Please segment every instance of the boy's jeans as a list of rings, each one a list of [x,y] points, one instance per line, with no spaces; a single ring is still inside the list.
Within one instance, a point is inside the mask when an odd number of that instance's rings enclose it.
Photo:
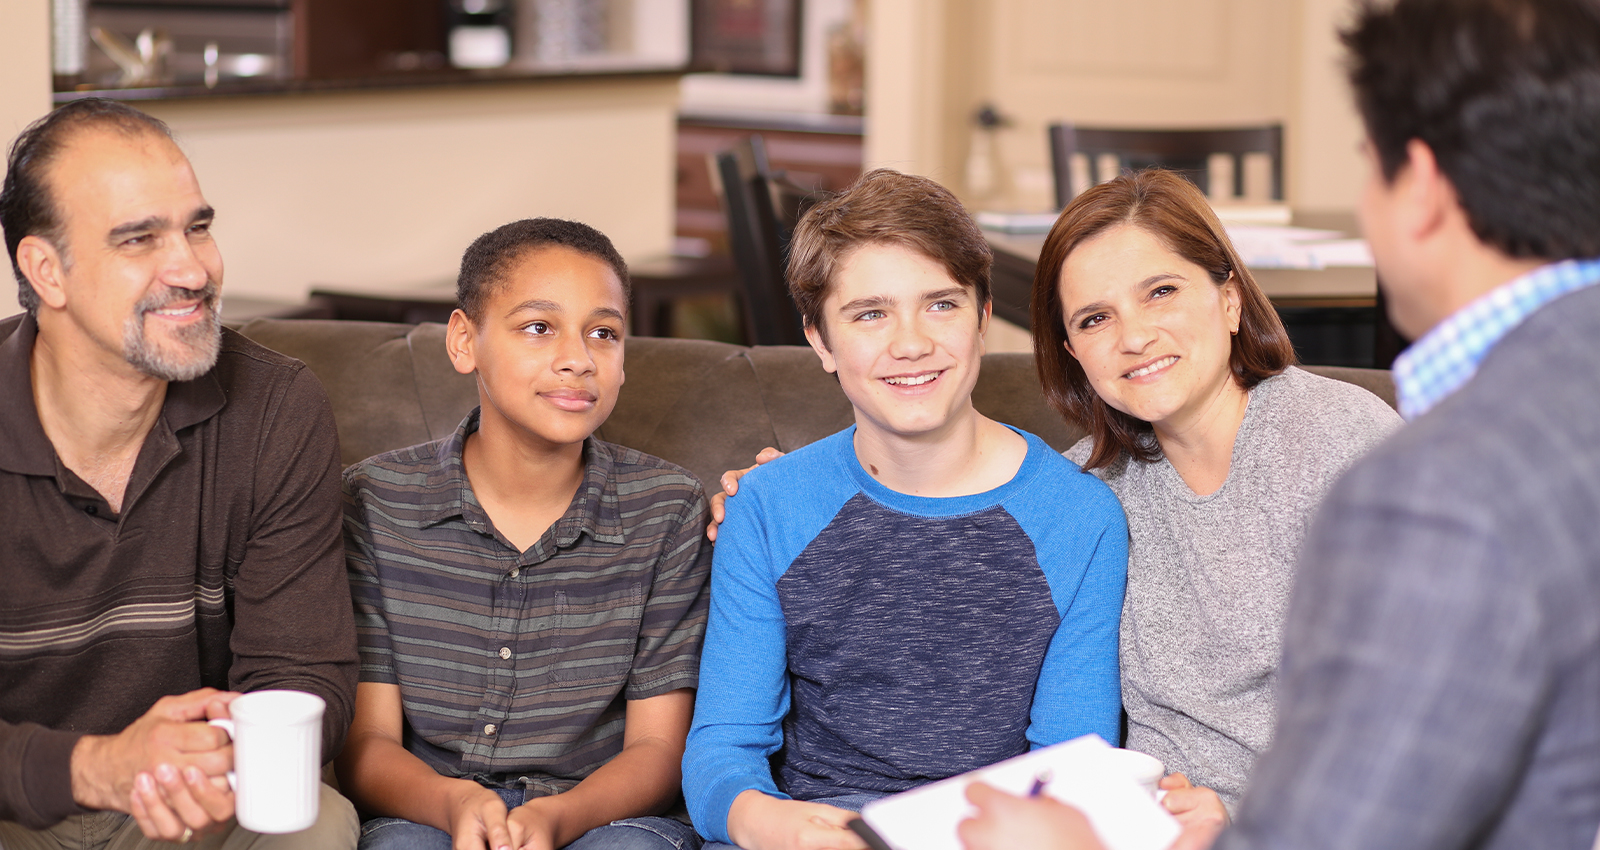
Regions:
[[[658,817],[646,817],[620,820],[591,830],[567,846],[562,850],[700,850],[701,840],[692,827],[676,820]],[[359,850],[451,850],[450,834],[435,828],[392,817],[377,817],[361,824]],[[524,791],[520,789],[495,789],[510,809],[524,803]]]

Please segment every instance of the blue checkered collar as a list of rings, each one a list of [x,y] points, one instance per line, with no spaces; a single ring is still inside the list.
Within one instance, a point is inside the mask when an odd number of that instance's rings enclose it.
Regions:
[[[1402,353],[1392,365],[1401,415],[1408,421],[1418,418],[1468,382],[1494,345],[1535,311],[1562,295],[1600,282],[1600,259],[1568,260],[1541,267],[1499,286],[1452,314]]]

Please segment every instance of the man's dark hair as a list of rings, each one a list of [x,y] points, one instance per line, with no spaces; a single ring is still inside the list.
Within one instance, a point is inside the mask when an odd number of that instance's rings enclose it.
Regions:
[[[503,284],[507,273],[515,262],[530,251],[550,245],[564,246],[595,258],[609,265],[621,283],[625,302],[630,298],[630,281],[627,265],[607,236],[589,225],[574,221],[551,218],[534,218],[512,222],[478,237],[463,254],[457,285],[457,306],[475,323],[482,321],[482,313],[495,288]]]
[[[1365,0],[1354,25],[1341,35],[1349,51],[1349,74],[1366,128],[1385,179],[1392,181],[1407,159],[1407,145],[1413,138],[1426,143],[1455,190],[1476,237],[1509,256],[1550,260],[1600,256],[1600,4],[1593,0],[1400,0],[1391,4]]]
[[[19,288],[17,301],[31,314],[36,313],[39,301],[16,260],[19,242],[28,235],[38,236],[51,244],[61,256],[64,263],[71,263],[62,236],[63,216],[50,192],[45,176],[49,167],[75,132],[91,127],[110,128],[129,136],[152,132],[171,141],[171,131],[164,122],[122,103],[102,98],[87,98],[69,102],[29,125],[14,141],[9,151],[4,182],[0,189],[0,225]]]

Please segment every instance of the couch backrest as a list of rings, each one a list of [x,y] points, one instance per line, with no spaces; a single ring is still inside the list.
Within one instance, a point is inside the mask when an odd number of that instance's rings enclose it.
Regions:
[[[722,471],[747,466],[762,447],[774,446],[788,452],[848,426],[853,421],[850,407],[833,376],[823,370],[811,349],[799,346],[741,346],[708,341],[633,337],[627,341],[625,367],[627,378],[613,414],[598,432],[599,437],[668,459],[711,483]],[[343,460],[347,465],[375,454],[447,436],[478,401],[474,379],[455,372],[444,351],[444,326],[320,320],[256,319],[239,330],[263,345],[306,362],[328,391],[340,434]],[[1039,435],[1055,448],[1064,450],[1083,435],[1083,430],[1065,424],[1043,401],[1030,354],[1009,353],[984,356],[973,404],[985,415]],[[1387,371],[1312,367],[1314,371],[1362,385],[1394,405],[1392,385]]]

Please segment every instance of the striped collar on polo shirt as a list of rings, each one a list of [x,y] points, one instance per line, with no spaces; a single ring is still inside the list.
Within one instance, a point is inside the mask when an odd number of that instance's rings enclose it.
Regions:
[[[585,531],[596,540],[613,544],[626,541],[616,487],[606,487],[614,466],[613,456],[607,444],[592,436],[585,439],[583,448],[584,476],[572,504],[555,525],[555,543],[558,548],[570,548]],[[435,492],[453,492],[455,497],[417,506],[428,517],[426,525],[436,525],[459,517],[477,532],[489,534],[489,518],[474,494],[464,466],[464,446],[469,435],[478,430],[480,422],[480,408],[475,407],[463,420],[449,437],[439,441],[433,467],[429,472],[429,488]]]
[[[1441,322],[1399,356],[1392,366],[1401,415],[1408,420],[1415,420],[1467,383],[1495,344],[1532,314],[1560,296],[1600,282],[1600,259],[1568,260],[1541,267],[1491,290]]]

